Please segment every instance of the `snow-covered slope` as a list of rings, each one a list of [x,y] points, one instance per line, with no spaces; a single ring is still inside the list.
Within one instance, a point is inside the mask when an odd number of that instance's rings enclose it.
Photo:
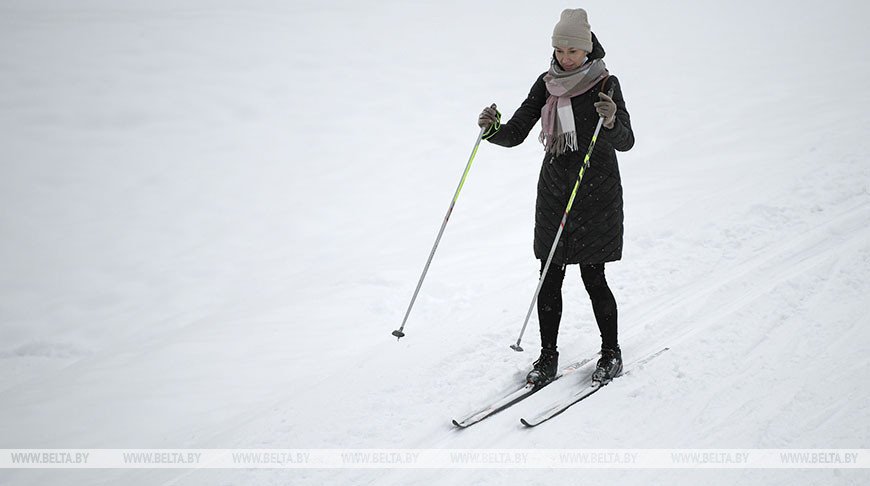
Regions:
[[[526,354],[511,351],[536,283],[537,264],[531,253],[534,193],[542,149],[532,138],[514,150],[482,145],[401,342],[389,335],[399,324],[474,141],[478,111],[493,101],[510,116],[548,61],[550,32],[564,4],[556,2],[468,2],[160,1],[124,3],[96,0],[74,2],[6,0],[0,8],[0,448],[867,448],[870,434],[870,320],[866,312],[870,267],[869,68],[865,22],[870,9],[860,2],[594,2],[584,6],[624,88],[638,144],[620,158],[626,200],[625,260],[607,267],[620,307],[620,335],[627,361],[667,345],[671,351],[544,427],[523,430],[516,419],[579,386],[577,379],[561,381],[514,409],[464,431],[454,431],[449,421],[522,379],[538,345],[535,321],[525,336]],[[605,471],[511,470],[13,471],[0,471],[2,484],[559,484],[586,479],[614,484],[867,484],[866,471]],[[560,349],[565,359],[589,356],[600,343],[578,272],[568,272]]]

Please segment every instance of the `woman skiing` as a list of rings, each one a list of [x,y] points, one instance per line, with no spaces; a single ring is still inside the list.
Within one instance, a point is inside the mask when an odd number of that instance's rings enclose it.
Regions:
[[[605,278],[605,263],[621,260],[623,241],[623,205],[621,181],[615,152],[632,149],[634,138],[618,78],[609,75],[603,60],[605,52],[590,28],[585,9],[566,9],[553,30],[552,43],[554,51],[549,70],[538,77],[525,100],[507,123],[501,124],[501,114],[492,107],[485,108],[478,119],[479,127],[488,127],[483,139],[504,147],[516,146],[524,141],[538,120],[543,122],[539,139],[546,148],[537,188],[534,240],[534,254],[541,262],[542,273],[599,118],[603,118],[603,125],[542,286],[537,302],[542,348],[540,356],[527,378],[530,383],[545,384],[556,375],[558,364],[557,337],[562,311],[562,285],[567,265],[579,264],[582,280],[590,298],[602,341],[601,355],[592,379],[605,384],[622,372],[622,358],[617,335],[617,304]]]

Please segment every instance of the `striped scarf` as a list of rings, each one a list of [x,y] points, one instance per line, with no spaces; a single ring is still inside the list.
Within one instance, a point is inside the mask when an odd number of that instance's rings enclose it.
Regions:
[[[543,77],[550,96],[541,110],[542,130],[538,140],[544,145],[546,151],[556,156],[566,152],[578,150],[578,143],[574,115],[570,98],[586,92],[608,75],[603,59],[595,59],[584,64],[579,68],[570,72],[562,70],[553,58],[548,74]]]

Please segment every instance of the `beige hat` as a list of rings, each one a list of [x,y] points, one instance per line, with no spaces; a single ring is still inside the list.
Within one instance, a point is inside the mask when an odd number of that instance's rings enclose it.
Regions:
[[[553,31],[552,42],[552,47],[571,47],[591,52],[593,48],[590,26],[587,19],[587,12],[583,9],[566,9],[561,14],[560,20],[556,25]]]

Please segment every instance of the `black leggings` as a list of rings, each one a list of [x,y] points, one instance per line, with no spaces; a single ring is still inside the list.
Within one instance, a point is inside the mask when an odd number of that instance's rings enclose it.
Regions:
[[[614,348],[618,345],[617,332],[617,305],[614,297],[606,282],[604,270],[605,264],[580,264],[581,276],[585,287],[589,295],[602,340],[602,348]],[[544,281],[537,301],[542,347],[556,349],[557,339],[562,310],[562,285],[565,274],[565,267],[557,266],[551,266]],[[543,271],[544,260],[541,265]]]

